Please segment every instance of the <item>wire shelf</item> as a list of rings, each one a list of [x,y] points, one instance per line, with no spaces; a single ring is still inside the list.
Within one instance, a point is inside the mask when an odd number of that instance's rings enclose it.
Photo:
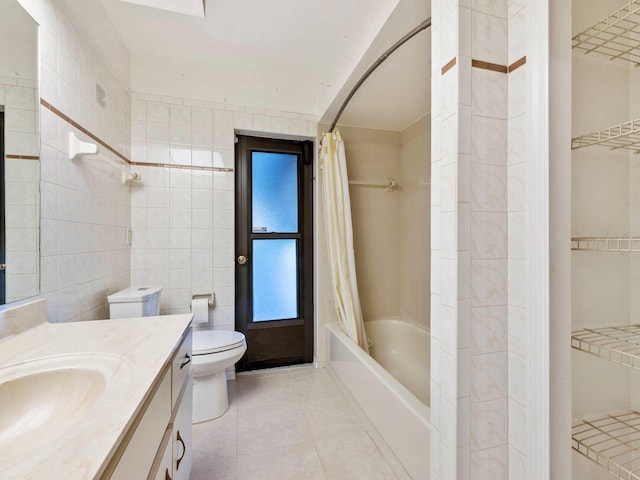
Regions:
[[[631,63],[637,66],[640,62],[640,0],[634,0],[595,25],[573,37],[572,42],[573,48],[586,54],[595,53],[606,56],[611,60],[620,59]]]
[[[640,413],[633,411],[606,415],[586,420],[572,427],[572,449],[588,458],[606,470],[620,479],[629,480],[640,480]]]
[[[585,329],[573,332],[571,339],[571,347],[617,364],[640,370],[640,325],[629,325],[631,326],[609,327],[590,329]]]
[[[595,145],[599,145],[616,149],[623,149],[632,150],[637,153],[640,149],[640,119],[636,119],[605,129],[577,137],[572,139],[572,150]]]
[[[618,252],[640,252],[640,237],[575,237],[571,239],[571,249],[578,251],[595,251]]]

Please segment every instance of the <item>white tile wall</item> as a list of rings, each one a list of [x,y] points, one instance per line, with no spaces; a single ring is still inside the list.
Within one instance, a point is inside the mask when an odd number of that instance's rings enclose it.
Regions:
[[[131,256],[131,284],[160,284],[164,288],[161,303],[161,313],[189,313],[192,294],[215,292],[216,304],[210,315],[214,328],[233,329],[235,321],[234,288],[234,173],[156,166],[134,167],[142,173],[142,180],[131,187],[131,218],[133,233]],[[217,167],[234,168],[234,137],[237,130],[250,134],[282,134],[295,137],[317,137],[317,123],[315,119],[294,113],[269,111],[234,105],[215,104],[188,99],[168,98],[134,91],[131,108],[132,161],[199,167]]]
[[[40,187],[42,198],[40,249],[41,253],[40,292],[47,300],[48,321],[57,322],[108,317],[107,295],[129,285],[129,247],[126,242],[126,230],[130,223],[130,186],[121,184],[118,171],[109,167],[102,161],[87,157],[71,162],[68,157],[68,134],[75,129],[45,107],[40,107],[41,141],[40,153],[41,172]],[[130,96],[127,85],[119,81],[117,74],[83,35],[73,20],[68,16],[63,3],[52,0],[21,0],[20,2],[39,24],[41,37],[40,94],[42,98],[125,155],[130,154]],[[96,83],[106,91],[106,108],[99,106],[95,101]]]
[[[39,269],[38,236],[40,199],[38,186],[39,170],[39,162],[35,160],[5,158],[5,207],[7,235],[6,262],[7,268],[6,299],[7,303],[37,295],[39,290]],[[14,155],[37,156],[39,151],[38,138],[39,129],[38,112],[39,100],[34,80],[18,78],[0,77],[0,105],[5,106],[5,155]]]

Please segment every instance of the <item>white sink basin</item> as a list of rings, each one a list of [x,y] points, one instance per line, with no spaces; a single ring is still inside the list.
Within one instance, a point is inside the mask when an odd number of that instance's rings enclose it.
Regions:
[[[0,465],[0,478],[3,471],[43,450],[47,444],[54,444],[60,441],[60,437],[80,421],[99,400],[104,392],[110,379],[115,373],[129,370],[120,357],[106,354],[92,354],[86,353],[42,358],[6,367],[0,369],[0,449],[3,453],[3,461],[4,465]],[[5,454],[10,455],[5,464]]]

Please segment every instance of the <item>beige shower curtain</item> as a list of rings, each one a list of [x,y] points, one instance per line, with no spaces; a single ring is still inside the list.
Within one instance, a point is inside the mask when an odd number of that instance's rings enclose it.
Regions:
[[[321,143],[320,164],[320,172],[322,183],[322,196],[327,243],[333,290],[334,303],[342,330],[347,335],[364,350],[368,353],[368,346],[360,304],[356,274],[353,241],[351,209],[344,144],[339,132],[335,130],[324,135]]]

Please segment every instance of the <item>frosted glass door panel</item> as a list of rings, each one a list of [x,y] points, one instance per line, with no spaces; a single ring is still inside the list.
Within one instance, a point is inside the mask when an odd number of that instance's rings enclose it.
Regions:
[[[252,157],[252,233],[267,233],[271,232],[284,233],[293,233],[298,232],[298,159],[297,155],[253,151]]]
[[[298,290],[297,239],[266,239],[264,240],[253,240],[253,276],[252,280],[253,290],[253,322],[298,318]]]

